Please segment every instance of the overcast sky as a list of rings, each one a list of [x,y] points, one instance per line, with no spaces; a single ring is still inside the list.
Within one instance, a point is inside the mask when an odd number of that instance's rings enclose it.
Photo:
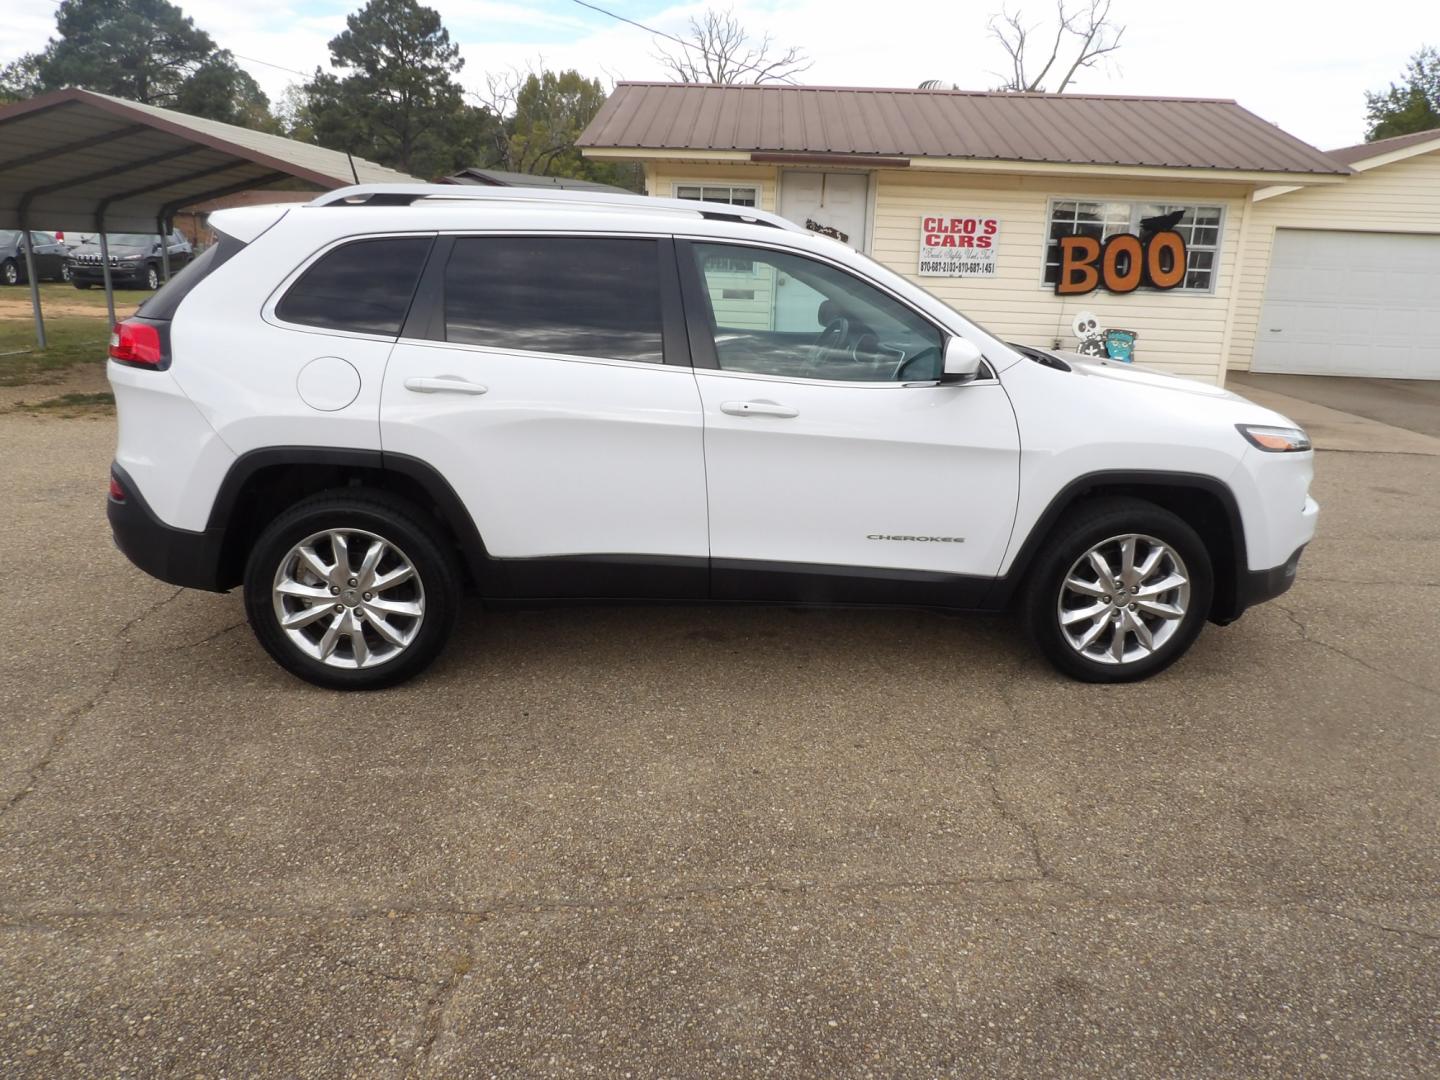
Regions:
[[[1361,5],[1321,5],[1279,0],[1207,0],[1202,4],[1155,0],[1114,0],[1114,15],[1127,26],[1123,47],[1109,67],[1083,72],[1075,91],[1231,98],[1310,143],[1326,149],[1358,142],[1364,135],[1364,93],[1397,79],[1408,56],[1424,43],[1440,46],[1440,5],[1434,0],[1370,0]],[[748,29],[803,48],[815,61],[801,81],[829,85],[912,86],[932,77],[977,90],[993,87],[1005,57],[986,37],[986,20],[1001,0],[965,0],[940,5],[932,0],[784,0],[737,0],[732,8]],[[662,78],[651,35],[565,0],[432,0],[466,60],[463,82],[481,87],[486,70],[544,62],[546,67],[573,67],[604,80]],[[327,41],[344,28],[344,16],[362,5],[360,0],[189,0],[181,6],[223,46],[249,59],[239,61],[274,99],[299,76],[258,61],[306,72],[328,61]],[[4,0],[6,15],[0,22],[0,63],[40,47],[54,31],[54,0]],[[600,6],[668,32],[682,32],[688,16],[706,5],[676,5],[646,0],[595,0]],[[1036,22],[1053,10],[1045,0],[1010,3]],[[1326,6],[1344,17],[1325,18]]]

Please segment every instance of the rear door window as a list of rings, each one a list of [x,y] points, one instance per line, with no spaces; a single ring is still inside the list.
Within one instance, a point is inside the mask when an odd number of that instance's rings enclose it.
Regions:
[[[434,237],[391,237],[354,241],[331,250],[309,267],[289,289],[275,308],[276,317],[287,322],[321,328],[394,337],[398,337]]]
[[[457,238],[446,268],[444,283],[445,336],[447,341],[507,350],[656,363],[664,362],[660,276],[660,247],[655,240],[626,238],[493,236]]]

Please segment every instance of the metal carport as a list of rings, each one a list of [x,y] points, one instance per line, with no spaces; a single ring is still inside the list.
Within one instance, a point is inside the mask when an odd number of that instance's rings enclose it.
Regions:
[[[100,234],[107,305],[113,325],[114,301],[105,232],[170,232],[170,217],[178,208],[232,193],[294,180],[325,190],[356,183],[418,183],[413,177],[350,155],[274,135],[71,87],[0,108],[0,227],[24,231],[27,268],[38,344],[45,347],[44,323],[29,234],[31,228],[93,231]],[[164,274],[168,278],[168,249],[161,243]]]

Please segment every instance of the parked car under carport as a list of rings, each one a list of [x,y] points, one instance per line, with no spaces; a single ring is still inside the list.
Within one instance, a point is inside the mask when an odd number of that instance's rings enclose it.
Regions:
[[[70,281],[70,270],[67,262],[68,248],[53,233],[32,231],[33,255],[37,276],[42,281]],[[0,230],[0,285],[17,286],[28,282],[23,235],[22,230]]]
[[[106,233],[112,283],[139,288],[158,289],[164,278],[163,262],[159,235],[140,233]],[[99,235],[86,235],[80,244],[70,250],[68,263],[71,281],[78,290],[104,285],[104,272]],[[185,266],[192,258],[193,248],[179,231],[172,231],[168,236],[169,268],[172,273]]]

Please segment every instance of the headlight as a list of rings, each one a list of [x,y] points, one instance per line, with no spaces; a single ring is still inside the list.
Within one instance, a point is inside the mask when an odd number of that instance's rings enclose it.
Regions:
[[[1306,433],[1300,428],[1290,427],[1238,424],[1237,429],[1250,444],[1263,451],[1279,453],[1308,451],[1313,447]]]

